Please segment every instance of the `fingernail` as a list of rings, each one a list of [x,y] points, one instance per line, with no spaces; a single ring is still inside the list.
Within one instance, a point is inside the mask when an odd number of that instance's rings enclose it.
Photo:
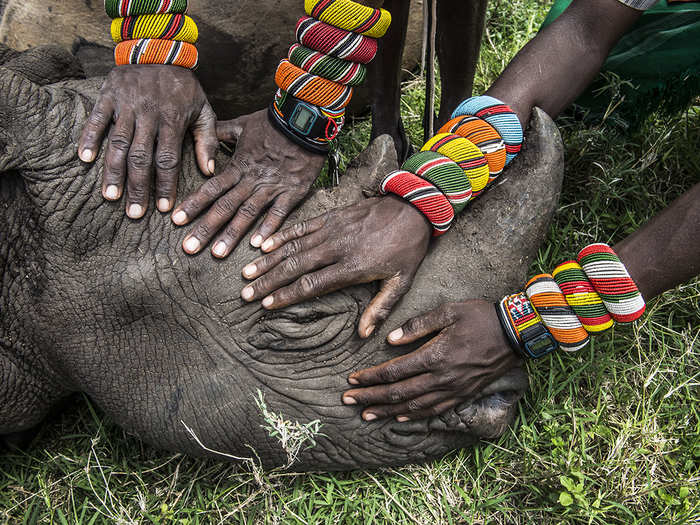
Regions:
[[[401,422],[400,423],[404,422],[409,421],[409,418],[405,416],[397,416],[396,418],[397,422]]]
[[[365,415],[364,418],[366,421],[372,421],[376,419],[377,419],[377,417],[376,415],[372,413],[369,413]]]
[[[169,200],[165,198],[160,198],[162,199],[159,199],[157,204],[159,211],[164,212],[170,211],[169,210],[171,205]]]
[[[92,162],[94,159],[94,155],[91,149],[83,149],[79,154],[79,158],[84,162]]]
[[[185,251],[189,253],[195,253],[199,250],[200,246],[200,244],[199,240],[194,237],[190,237],[185,241],[184,246]]]
[[[258,234],[259,235],[255,235],[251,240],[251,245],[257,248],[258,247],[260,246],[263,240],[262,236]]]
[[[390,333],[388,337],[390,341],[395,341],[400,340],[403,336],[403,332],[402,328],[398,328]]]
[[[209,173],[213,175],[215,172],[215,161],[212,159],[210,159],[207,166],[209,171]]]
[[[217,243],[216,244],[213,249],[213,253],[215,256],[224,257],[227,251],[227,247],[226,244],[222,241],[221,241]]]
[[[172,215],[172,221],[177,225],[181,225],[185,223],[187,219],[187,214],[183,211],[178,211]]]
[[[254,290],[250,287],[246,287],[242,289],[241,295],[243,299],[248,301],[251,300],[254,294]]]
[[[374,331],[376,326],[372,325],[366,330],[365,335],[367,337],[369,337]]]
[[[128,216],[133,219],[137,219],[141,217],[143,214],[143,208],[141,205],[137,204],[132,204],[128,207],[127,214]]]
[[[244,267],[243,272],[246,277],[250,277],[254,275],[256,273],[257,269],[255,264],[251,264]]]
[[[274,300],[272,296],[267,296],[269,297],[264,298],[262,302],[262,304],[264,307],[268,307],[272,305]]]
[[[359,383],[359,382],[356,378],[352,377],[349,377],[348,380],[349,384],[356,385],[360,384]]]
[[[357,401],[352,397],[348,396],[344,396],[343,399],[343,403],[349,405],[353,405],[357,404]]]
[[[119,190],[117,186],[115,185],[108,185],[105,190],[104,195],[105,198],[111,200],[115,200],[118,198],[119,194]]]
[[[272,239],[268,239],[261,245],[262,250],[266,250],[265,251],[270,249],[273,247],[273,243]]]

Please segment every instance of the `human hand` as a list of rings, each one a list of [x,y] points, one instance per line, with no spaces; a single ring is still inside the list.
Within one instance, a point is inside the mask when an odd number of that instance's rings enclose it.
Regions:
[[[433,333],[438,334],[418,349],[377,366],[356,372],[349,376],[349,383],[359,387],[343,393],[343,403],[366,405],[361,417],[368,421],[394,416],[400,422],[437,415],[476,395],[483,388],[516,365],[519,359],[507,342],[493,304],[482,300],[471,300],[465,302],[445,304],[426,314],[413,318],[387,336],[389,343],[396,346],[411,343]]]
[[[166,65],[128,65],[114,68],[104,82],[100,95],[83,130],[78,146],[79,158],[85,162],[94,162],[105,132],[113,121],[107,141],[102,189],[103,198],[114,201],[121,197],[125,178],[127,183],[126,214],[133,219],[141,218],[147,209],[151,174],[154,167],[156,174],[156,207],[162,212],[170,211],[175,202],[178,178],[181,168],[182,141],[188,128],[193,132],[197,162],[201,171],[213,175],[215,167],[215,155],[218,144],[216,133],[216,117],[195,75],[188,69]]]
[[[262,213],[269,206],[266,216],[251,238],[251,244],[257,247],[281,226],[285,219],[308,193],[325,162],[325,156],[308,152],[285,137],[269,122],[266,109],[237,119],[217,122],[217,133],[220,140],[228,141],[237,139],[235,154],[222,172],[204,183],[199,189],[188,196],[173,212],[172,219],[176,225],[186,225],[211,205],[209,210],[183,241],[183,249],[190,254],[196,254],[218,234],[212,246],[212,255],[221,258],[226,257],[236,246]]]
[[[242,290],[241,295],[246,302],[262,299],[262,306],[268,309],[275,309],[290,305],[352,285],[382,280],[381,288],[362,315],[358,327],[360,337],[369,337],[379,322],[387,318],[393,306],[410,288],[416,272],[426,253],[432,230],[430,224],[416,208],[402,200],[392,196],[367,199],[347,207],[332,210],[320,216],[288,228],[270,237],[262,246],[263,251],[268,253],[243,268],[243,276],[248,279],[257,279]]]

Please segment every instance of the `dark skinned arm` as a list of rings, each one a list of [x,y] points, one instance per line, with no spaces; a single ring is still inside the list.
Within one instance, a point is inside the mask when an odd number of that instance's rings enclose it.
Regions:
[[[388,336],[388,343],[399,346],[410,343],[433,333],[433,338],[415,351],[377,366],[351,374],[348,382],[359,387],[345,392],[342,402],[367,406],[362,415],[368,421],[385,417],[396,417],[399,422],[436,415],[468,399],[519,361],[507,344],[492,304],[478,299],[461,303],[447,304],[433,311],[410,320]],[[636,232],[613,247],[647,301],[663,292],[687,281],[700,273],[700,183],[696,185]]]
[[[614,46],[639,18],[642,12],[626,6],[616,0],[574,0],[570,6],[551,24],[524,46],[486,93],[511,105],[524,127],[529,121],[532,108],[538,106],[554,118],[581,94],[595,77]]]

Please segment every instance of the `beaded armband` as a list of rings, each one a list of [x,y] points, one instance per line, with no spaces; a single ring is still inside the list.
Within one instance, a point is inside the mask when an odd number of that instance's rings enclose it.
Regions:
[[[578,261],[566,261],[558,265],[552,273],[536,275],[527,282],[525,292],[508,296],[496,305],[504,332],[512,346],[522,354],[532,357],[539,357],[545,354],[530,351],[526,348],[527,330],[538,322],[545,329],[557,346],[566,351],[573,352],[585,347],[590,340],[590,336],[605,331],[616,322],[632,322],[642,315],[646,307],[640,292],[616,253],[606,244],[590,244],[578,253]]]

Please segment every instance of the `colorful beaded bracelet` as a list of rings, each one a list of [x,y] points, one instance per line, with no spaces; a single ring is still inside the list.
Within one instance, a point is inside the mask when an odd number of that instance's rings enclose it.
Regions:
[[[344,109],[349,103],[353,94],[353,87],[346,86],[306,72],[285,58],[280,62],[275,76],[275,80],[278,87],[299,99],[320,107],[326,107],[332,110]]]
[[[525,292],[535,309],[539,314],[548,330],[557,341],[562,349],[566,351],[576,351],[584,347],[589,341],[589,335],[569,305],[554,279],[550,274],[541,274],[535,276],[528,281]]]
[[[310,17],[300,17],[296,27],[296,36],[297,42],[306,47],[327,55],[357,63],[366,64],[372,61],[378,52],[378,42],[374,39],[334,27]]]
[[[155,39],[183,41],[193,44],[198,40],[198,29],[193,19],[184,14],[158,14],[154,15],[145,15],[117,18],[112,21],[111,32],[113,41],[117,43],[128,40],[141,39]]]
[[[501,174],[505,166],[506,160],[506,154],[505,143],[498,132],[487,122],[478,117],[472,116],[463,116],[452,119],[448,122],[440,129],[438,133],[448,133],[460,135],[470,141],[478,147],[486,159],[489,167],[489,177],[488,182],[490,183]]]
[[[105,0],[105,11],[110,18],[116,18],[149,14],[183,13],[186,12],[188,5],[187,0]]]
[[[393,193],[413,204],[426,217],[433,227],[433,236],[437,237],[445,233],[449,228],[454,218],[454,209],[443,193],[429,182],[408,171],[398,170],[387,175],[380,185],[381,194]]]
[[[366,78],[367,73],[367,69],[365,65],[336,58],[305,47],[299,44],[294,44],[289,48],[288,59],[290,62],[308,73],[322,77],[326,79],[343,85],[356,86],[363,83]]]
[[[439,153],[431,151],[422,151],[408,158],[401,167],[401,169],[412,173],[432,183],[444,194],[453,207],[455,214],[459,213],[469,201],[472,194],[471,185],[464,172],[453,160]]]
[[[460,166],[468,179],[471,185],[472,194],[471,199],[479,195],[487,185],[489,178],[489,170],[487,161],[485,157],[477,147],[470,141],[458,135],[442,133],[444,134],[438,134],[425,143],[420,151],[434,151],[442,154],[448,157]]]
[[[563,350],[574,351],[581,349],[590,341],[590,334],[599,334],[614,324],[614,320],[620,322],[631,322],[639,318],[645,310],[646,306],[640,292],[622,262],[612,248],[606,244],[596,243],[588,246],[579,252],[578,261],[567,261],[558,265],[552,274],[538,274],[528,281],[525,293],[532,309],[549,333]],[[514,302],[516,315],[511,312],[510,317],[503,313],[509,309],[513,311],[512,298],[523,294],[504,297],[496,306],[504,331],[510,342],[517,341],[519,353],[529,355],[523,345],[523,338],[513,337],[522,327],[533,319],[529,308],[520,304],[521,298]]]
[[[493,126],[498,132],[505,142],[507,155],[506,162],[506,166],[510,163],[520,151],[523,140],[523,129],[517,116],[513,110],[508,105],[493,97],[482,95],[483,96],[472,97],[462,102],[452,114],[452,118],[463,116],[476,116],[484,120]]]
[[[196,47],[191,44],[185,42],[154,39],[140,39],[121,42],[115,47],[115,61],[118,66],[130,64],[157,64],[174,65],[192,69],[196,68],[198,61],[198,53]]]
[[[383,9],[376,9],[348,0],[305,0],[305,10],[308,15],[335,27],[374,38],[382,38],[391,24],[391,16],[389,12]]]

